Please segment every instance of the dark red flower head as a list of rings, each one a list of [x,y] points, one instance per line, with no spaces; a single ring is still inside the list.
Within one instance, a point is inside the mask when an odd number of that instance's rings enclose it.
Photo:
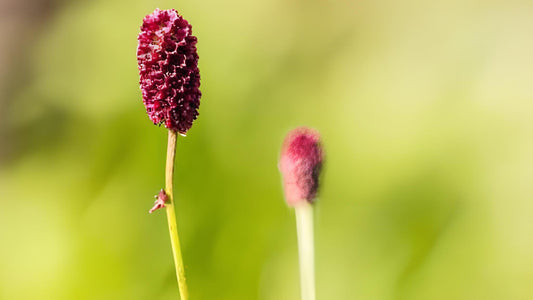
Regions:
[[[163,124],[170,129],[185,134],[190,128],[197,117],[201,94],[199,90],[200,82],[197,51],[196,47],[197,39],[192,33],[191,25],[174,10],[164,10],[156,9],[153,13],[148,15],[144,18],[138,38],[137,57],[140,76],[140,86],[145,107],[150,118],[154,124]]]
[[[295,129],[288,134],[283,143],[279,165],[279,168],[283,176],[283,182],[286,201],[289,205],[293,206],[305,201],[312,203],[316,196],[319,185],[319,177],[323,161],[323,152],[320,141],[320,137],[318,132],[308,128],[302,127]]]

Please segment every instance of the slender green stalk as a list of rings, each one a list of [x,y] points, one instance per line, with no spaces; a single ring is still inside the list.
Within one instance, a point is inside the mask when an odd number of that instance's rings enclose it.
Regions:
[[[180,244],[177,229],[176,215],[175,215],[173,191],[173,181],[174,165],[176,149],[177,136],[176,132],[169,130],[168,139],[167,154],[165,178],[165,191],[168,197],[168,200],[165,206],[167,215],[170,236],[178,284],[181,300],[189,300],[188,292]]]
[[[314,254],[313,206],[306,202],[299,205],[295,206],[295,210],[297,225],[300,271],[301,293],[302,300],[315,300],[315,277]]]

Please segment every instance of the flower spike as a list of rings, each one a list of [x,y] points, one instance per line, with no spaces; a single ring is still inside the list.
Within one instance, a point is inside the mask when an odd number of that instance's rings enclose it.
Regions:
[[[295,129],[288,134],[283,144],[281,154],[279,165],[279,169],[283,176],[283,182],[286,201],[291,207],[305,201],[313,203],[318,191],[319,183],[319,177],[323,162],[323,151],[321,146],[319,133],[315,130],[304,127],[300,127]]]
[[[155,11],[144,18],[138,38],[137,57],[140,76],[140,85],[143,101],[150,119],[155,124],[162,124],[169,129],[185,135],[198,115],[201,93],[199,89],[200,83],[200,78],[198,66],[198,56],[196,47],[197,39],[192,33],[192,26],[173,9],[167,10],[156,9]]]

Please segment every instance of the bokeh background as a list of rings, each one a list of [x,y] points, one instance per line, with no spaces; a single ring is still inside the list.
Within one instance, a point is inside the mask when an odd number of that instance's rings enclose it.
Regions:
[[[203,94],[200,115],[187,137],[178,139],[175,185],[179,228],[192,299],[299,299],[299,290],[295,217],[283,200],[276,160],[285,132],[303,124],[320,130],[328,156],[316,217],[317,299],[533,299],[533,38],[533,4],[530,0],[370,1],[297,0],[159,1],[114,0],[76,1],[46,0],[1,0],[0,15],[0,299],[177,299],[177,290],[164,212],[148,215],[155,194],[163,187],[166,131],[151,124],[141,102],[136,61],[136,39],[143,16],[157,8],[175,8],[191,22],[198,39]]]

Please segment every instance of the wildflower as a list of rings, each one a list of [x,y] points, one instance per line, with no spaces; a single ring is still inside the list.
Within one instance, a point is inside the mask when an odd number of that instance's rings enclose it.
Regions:
[[[198,56],[196,47],[197,39],[192,33],[192,26],[173,9],[167,10],[156,9],[155,11],[144,18],[138,38],[137,57],[140,76],[140,85],[143,101],[150,119],[155,124],[162,124],[169,129],[185,135],[198,115],[201,93],[199,89],[200,83],[198,64]]]
[[[319,177],[323,161],[323,151],[321,146],[319,133],[317,131],[303,127],[295,129],[288,134],[283,143],[279,165],[279,168],[283,176],[283,182],[286,202],[293,207],[303,201],[313,203],[317,193],[319,185]]]

